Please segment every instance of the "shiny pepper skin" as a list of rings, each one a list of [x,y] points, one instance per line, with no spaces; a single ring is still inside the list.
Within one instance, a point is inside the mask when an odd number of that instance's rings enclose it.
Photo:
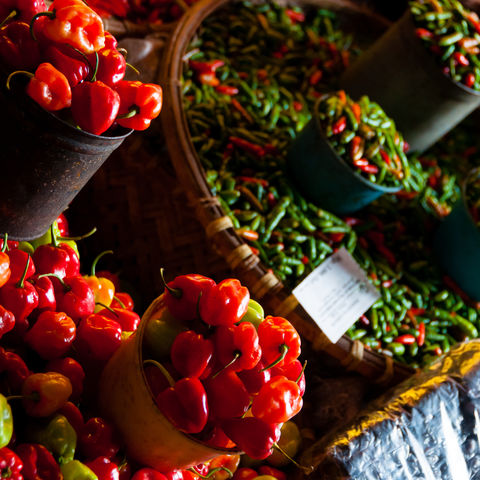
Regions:
[[[5,372],[7,375],[7,384],[12,393],[19,393],[26,379],[31,373],[24,361],[19,355],[13,352],[7,351],[0,347],[0,372]]]
[[[252,405],[252,414],[268,423],[284,423],[294,416],[301,410],[303,403],[299,386],[293,381],[289,380],[283,376],[275,376],[267,384],[263,386],[258,394],[254,399]]]
[[[70,380],[63,375],[56,372],[48,372],[46,373],[34,373],[27,377],[22,386],[21,393],[23,397],[22,403],[27,414],[34,417],[46,417],[54,413],[66,403],[72,392],[72,388]]]
[[[250,297],[248,289],[242,286],[237,279],[226,279],[213,287],[201,298],[199,303],[200,317],[207,324],[215,326],[219,325],[230,326],[239,322],[246,312],[248,308]]]
[[[78,257],[72,248],[66,244],[54,245],[45,244],[36,248],[32,257],[38,274],[48,274],[53,273],[63,279],[67,276],[78,274],[78,266],[79,264]],[[73,266],[69,264],[73,262]]]
[[[90,8],[81,0],[54,0],[49,9],[50,14],[44,23],[42,32],[45,37],[56,43],[71,45],[86,54],[92,53],[103,48],[105,44],[105,38],[102,20],[99,15]]]
[[[271,378],[271,373],[272,369],[263,370],[265,365],[260,361],[251,369],[237,372],[238,377],[240,378],[248,392],[252,395],[257,394],[260,390]]]
[[[47,47],[44,53],[44,58],[56,68],[62,72],[66,77],[71,88],[75,87],[79,83],[86,79],[90,73],[90,68],[86,61],[76,52],[70,46],[56,45],[51,44]]]
[[[172,315],[178,320],[183,322],[187,322],[196,318],[197,314],[197,306],[200,296],[204,296],[215,284],[214,280],[198,274],[190,274],[188,275],[182,275],[177,277],[172,281],[168,283],[164,293],[165,303]]]
[[[36,14],[46,10],[46,6],[44,0],[2,0],[0,7],[0,22],[4,20],[11,12],[15,11],[18,13],[12,18],[16,21],[21,21],[29,24],[32,19]]]
[[[112,126],[119,111],[120,105],[120,97],[118,93],[106,84],[100,81],[93,82],[84,82],[73,88],[72,95],[71,112],[74,120],[81,129],[95,135],[100,135],[106,131]]]
[[[37,292],[39,300],[36,308],[33,313],[37,316],[43,312],[48,311],[56,311],[56,300],[54,288],[53,284],[49,277],[38,278],[38,275],[35,275],[29,279],[34,286]]]
[[[43,445],[36,443],[25,443],[16,446],[15,451],[22,460],[23,464],[23,468],[22,473],[25,480],[62,480],[62,476],[60,468],[52,454]]]
[[[150,125],[151,121],[159,115],[162,108],[163,100],[162,88],[158,85],[154,84],[148,84],[137,81],[131,81],[121,80],[114,86],[120,97],[120,101],[119,118],[117,118],[118,124],[126,128],[130,128],[136,130],[146,130]],[[120,116],[124,116],[128,114],[134,114],[128,118],[120,118]]]
[[[116,455],[119,450],[119,445],[115,439],[116,437],[110,424],[100,417],[93,417],[86,422],[78,438],[79,444],[79,448],[83,456],[89,461],[101,456],[111,459]]]
[[[57,310],[64,312],[76,322],[83,318],[86,318],[94,312],[95,304],[95,299],[93,291],[85,280],[80,276],[75,276],[71,277],[67,277],[63,280],[64,284],[59,286],[56,290],[56,294]]]
[[[28,23],[22,22],[13,22],[3,26],[0,30],[0,58],[3,63],[15,69],[31,71],[36,69],[41,62],[40,51],[38,44],[31,36]]]
[[[136,471],[134,475],[132,476],[131,480],[167,480],[167,477],[158,471],[154,469],[150,468],[143,468],[137,471]]]
[[[110,309],[105,308],[99,311],[98,314],[116,321],[116,322],[120,324],[122,331],[129,332],[135,331],[137,329],[140,322],[140,316],[136,313],[130,310],[123,308],[115,308],[110,305]]]
[[[277,376],[281,375],[297,383],[299,387],[300,393],[303,397],[305,391],[306,385],[305,375],[303,371],[303,367],[300,361],[298,359],[288,364],[281,366],[275,366],[269,370],[272,376]]]
[[[91,470],[96,474],[99,480],[119,480],[119,470],[116,464],[111,461],[106,457],[97,457],[95,460],[84,463]]]
[[[13,431],[13,418],[11,409],[5,396],[0,393],[0,448],[7,446],[10,442],[12,437]]]
[[[10,259],[7,253],[6,253],[2,251],[0,253],[0,287],[7,283],[11,275],[10,264]]]
[[[176,336],[172,346],[170,354],[172,363],[175,369],[184,377],[200,377],[203,373],[212,358],[214,349],[212,341],[193,331],[189,330],[181,333]]]
[[[7,282],[7,283],[12,284],[18,283],[21,279],[26,269],[25,279],[28,279],[35,274],[35,266],[30,255],[23,251],[16,249],[10,250],[7,254],[9,258],[10,264],[10,268],[11,274]],[[28,267],[26,266],[28,261]]]
[[[41,314],[31,329],[26,333],[24,338],[26,343],[44,359],[52,359],[61,357],[65,355],[74,341],[76,334],[76,328],[75,324],[71,318],[63,312],[56,312],[48,311]]]
[[[65,405],[58,410],[58,414],[62,415],[66,418],[68,422],[73,428],[77,435],[81,432],[85,424],[84,420],[83,415],[77,406],[70,401],[67,401]]]
[[[46,367],[49,371],[60,373],[65,376],[70,380],[72,387],[71,399],[75,401],[79,399],[83,391],[83,385],[85,377],[85,373],[82,366],[75,359],[68,357],[63,357],[61,358],[57,358],[49,361]]]
[[[71,106],[72,100],[72,92],[66,76],[49,63],[41,63],[36,70],[34,75],[30,80],[26,89],[26,93],[45,110],[52,111],[58,111]]]
[[[0,306],[0,338],[7,333],[13,329],[15,325],[15,317],[14,317],[13,313],[7,310],[1,305]]]
[[[63,476],[63,480],[98,480],[97,475],[88,467],[84,464],[77,460],[73,460],[69,462],[61,465],[61,471]]]
[[[113,87],[124,78],[126,69],[126,61],[124,56],[117,50],[113,48],[104,48],[98,52],[98,69],[96,75],[96,79],[111,87]],[[95,65],[96,60],[95,56],[90,56],[89,59],[92,65]]]
[[[0,449],[0,472],[2,479],[9,480],[23,480],[23,477],[21,471],[23,467],[23,463],[21,459],[13,451],[6,447]]]
[[[254,368],[261,358],[262,354],[256,329],[253,324],[246,322],[239,323],[241,324],[229,326],[217,326],[214,336],[215,353],[218,363],[225,367],[229,364],[229,369],[237,372],[243,370],[248,370]]]

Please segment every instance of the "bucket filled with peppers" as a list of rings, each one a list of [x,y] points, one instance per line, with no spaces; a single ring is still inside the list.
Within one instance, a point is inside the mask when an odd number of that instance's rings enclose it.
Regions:
[[[262,306],[250,299],[249,290],[236,279],[226,279],[217,284],[211,279],[198,274],[179,276],[167,284],[164,294],[154,301],[144,315],[137,333],[131,336],[114,355],[105,367],[100,384],[100,402],[104,410],[121,434],[130,457],[141,463],[162,471],[190,467],[226,453],[243,451],[253,458],[262,459],[270,455],[279,442],[281,426],[302,409],[305,384],[304,368],[298,359],[301,351],[300,337],[292,325],[282,317],[264,316]]]
[[[113,36],[104,30],[101,18],[81,0],[55,0],[47,10],[43,0],[5,1],[0,7],[0,76],[1,80],[0,97],[4,110],[1,122],[0,135],[4,157],[11,160],[4,163],[0,183],[2,198],[0,202],[0,230],[9,232],[11,238],[27,240],[38,237],[43,234],[95,172],[133,129],[144,130],[160,112],[162,105],[162,89],[157,85],[124,80],[127,64]]]
[[[434,240],[435,253],[440,264],[444,269],[469,296],[476,301],[480,301],[480,175],[480,169],[475,168],[467,176],[463,185],[462,195],[454,206],[451,212],[438,227]]]
[[[355,102],[341,90],[334,94],[324,95],[316,104],[313,118],[292,143],[287,155],[288,167],[299,190],[320,206],[339,214],[350,213],[362,208],[383,194],[396,192],[403,188],[409,190],[410,167],[405,152],[408,148],[401,135],[396,129],[393,121],[387,117],[379,105],[364,96]]]
[[[457,0],[411,0],[406,12],[401,19],[360,57],[342,76],[341,84],[352,96],[368,95],[380,104],[395,121],[414,151],[424,151],[480,105],[480,62],[478,58],[480,22],[476,13],[467,9]]]

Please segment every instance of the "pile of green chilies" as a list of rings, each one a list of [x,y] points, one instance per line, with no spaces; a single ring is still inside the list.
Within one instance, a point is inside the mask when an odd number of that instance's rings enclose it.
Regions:
[[[450,76],[453,80],[475,90],[480,90],[480,59],[478,55],[480,51],[480,19],[476,13],[465,8],[459,0],[414,0],[409,3],[416,28],[416,35],[425,42],[427,48],[436,56],[445,74]]]
[[[257,6],[243,3],[220,11],[206,20],[187,53],[183,81],[184,105],[193,141],[206,172],[209,185],[234,223],[235,228],[262,260],[288,287],[292,288],[334,251],[343,246],[349,250],[379,289],[383,297],[347,332],[352,338],[361,339],[367,346],[415,366],[423,364],[445,351],[460,338],[477,336],[478,319],[476,309],[464,302],[449,278],[446,285],[428,255],[429,234],[424,225],[448,212],[457,196],[454,152],[450,153],[451,163],[436,152],[410,158],[411,180],[410,191],[403,191],[396,196],[383,198],[357,216],[340,218],[305,200],[284,174],[286,151],[296,135],[310,119],[310,114],[317,99],[331,87],[351,56],[358,51],[352,47],[352,39],[339,30],[335,14],[322,9],[307,17],[300,9],[285,9],[272,4]]]
[[[480,170],[477,169],[469,173],[471,174],[467,178],[465,185],[465,198],[466,204],[472,218],[478,228],[480,228]]]

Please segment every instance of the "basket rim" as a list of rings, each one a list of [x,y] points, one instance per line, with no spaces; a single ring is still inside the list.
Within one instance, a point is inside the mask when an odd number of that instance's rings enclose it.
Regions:
[[[201,162],[192,143],[182,102],[182,93],[180,79],[183,68],[183,57],[187,47],[203,20],[217,9],[239,0],[200,0],[182,16],[173,29],[165,48],[165,52],[156,77],[164,90],[164,103],[161,121],[168,152],[180,183],[184,189],[189,202],[218,253],[229,263],[236,276],[248,287],[254,297],[260,300],[266,309],[273,311],[275,315],[283,316],[290,320],[305,340],[312,344],[314,350],[326,352],[341,362],[347,370],[352,370],[383,385],[393,385],[415,373],[417,369],[401,363],[386,355],[366,349],[360,341],[351,339],[344,334],[337,343],[331,343],[308,314],[295,299],[289,289],[263,265],[258,257],[253,254],[244,240],[238,236],[215,196],[211,194]],[[367,15],[385,29],[390,25],[389,21],[368,9],[351,3],[347,0],[307,0],[296,3],[315,5],[325,8],[335,8],[348,7],[352,13]],[[243,257],[233,265],[232,255],[241,250]]]

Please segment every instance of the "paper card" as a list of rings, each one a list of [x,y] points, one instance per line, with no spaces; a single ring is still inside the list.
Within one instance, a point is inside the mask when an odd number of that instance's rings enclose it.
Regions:
[[[302,306],[317,324],[331,342],[336,343],[359,317],[363,314],[380,298],[380,294],[369,281],[365,273],[346,249],[342,248],[327,259],[302,281],[292,292]]]

